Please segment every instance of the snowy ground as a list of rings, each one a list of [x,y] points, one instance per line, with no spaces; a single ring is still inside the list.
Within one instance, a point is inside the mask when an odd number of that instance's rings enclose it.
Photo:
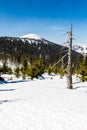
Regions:
[[[82,83],[74,77],[73,83],[74,89],[70,90],[66,88],[66,78],[60,79],[60,77],[58,76],[51,76],[52,80],[49,76],[45,75],[44,74],[45,78],[44,80],[40,80],[28,81],[17,80],[13,81],[9,81],[9,83],[5,84],[6,83],[0,84],[0,130],[87,130],[87,83]]]

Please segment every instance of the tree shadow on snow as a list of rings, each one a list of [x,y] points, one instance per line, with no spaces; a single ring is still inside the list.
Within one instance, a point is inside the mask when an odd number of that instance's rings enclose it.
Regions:
[[[6,83],[17,83],[24,82],[28,82],[30,80],[17,80],[8,82]]]
[[[73,89],[83,88],[86,88],[87,86],[78,86]]]
[[[11,102],[14,102],[19,100],[20,99],[10,100],[4,99],[6,100],[0,100],[0,104]]]
[[[3,91],[14,91],[16,89],[1,89],[0,92]]]
[[[74,82],[73,85],[76,84],[78,84],[77,86],[72,89],[74,89],[85,88],[87,87],[86,85],[80,85],[82,84],[79,85],[80,82],[81,84],[81,81],[76,81],[78,82]]]
[[[78,82],[74,82],[73,84],[81,83],[81,81],[76,81]]]
[[[9,82],[5,81],[1,81],[0,79],[0,84],[7,84]]]

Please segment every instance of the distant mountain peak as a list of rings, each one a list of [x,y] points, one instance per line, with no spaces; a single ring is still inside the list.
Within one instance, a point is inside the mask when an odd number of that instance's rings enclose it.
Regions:
[[[33,39],[38,40],[42,40],[42,39],[39,35],[35,34],[27,34],[22,36],[19,38],[28,39]]]
[[[84,55],[87,55],[87,45],[83,44],[81,45],[73,45],[73,50],[78,51],[76,52],[80,53]]]

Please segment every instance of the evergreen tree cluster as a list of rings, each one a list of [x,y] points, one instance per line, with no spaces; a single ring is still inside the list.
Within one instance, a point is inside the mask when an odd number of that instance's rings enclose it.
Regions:
[[[34,63],[30,64],[28,64],[28,60],[26,58],[24,59],[23,60],[22,67],[21,68],[18,66],[15,68],[14,73],[15,74],[17,78],[21,76],[22,76],[23,79],[26,79],[26,77],[30,77],[33,81],[33,78],[38,78],[38,76],[42,76],[42,75],[45,71],[45,66],[42,60],[34,61]]]

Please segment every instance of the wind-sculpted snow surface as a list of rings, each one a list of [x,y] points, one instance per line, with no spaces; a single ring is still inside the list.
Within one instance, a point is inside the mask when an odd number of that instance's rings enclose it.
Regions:
[[[13,89],[13,91],[0,91],[0,130],[86,130],[87,128],[87,101],[86,103],[87,95],[87,83],[85,83],[77,82],[74,77],[73,84],[74,88],[75,89],[71,90],[66,89],[66,78],[60,79],[59,76],[52,76],[51,80],[50,77],[45,75],[45,79],[43,80],[38,80],[23,82],[17,82],[5,84],[1,84],[0,86],[0,90],[9,90]]]

